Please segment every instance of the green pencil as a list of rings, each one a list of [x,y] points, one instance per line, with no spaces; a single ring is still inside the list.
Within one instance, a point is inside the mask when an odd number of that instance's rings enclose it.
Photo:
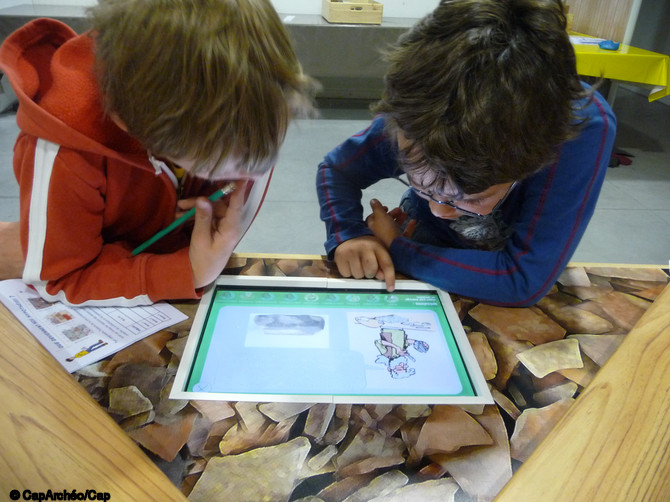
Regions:
[[[165,228],[156,233],[155,235],[140,245],[132,251],[132,255],[135,256],[166,235],[182,224],[195,215],[195,207],[193,207],[179,218]],[[231,193],[237,185],[233,182],[226,185],[209,196],[209,200],[213,202]]]

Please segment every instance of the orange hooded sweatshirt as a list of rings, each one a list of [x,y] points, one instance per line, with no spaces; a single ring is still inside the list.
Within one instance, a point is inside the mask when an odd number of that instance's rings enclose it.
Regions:
[[[94,73],[93,41],[88,34],[78,36],[66,25],[52,19],[37,19],[10,35],[0,49],[0,68],[8,77],[19,100],[17,121],[20,131],[15,147],[14,170],[20,189],[21,242],[26,258],[23,281],[34,286],[45,299],[75,305],[126,306],[149,304],[158,300],[199,298],[201,291],[195,291],[188,251],[190,228],[179,230],[157,242],[144,253],[132,257],[133,249],[173,221],[176,209],[178,183],[171,171],[161,162],[150,162],[148,152],[135,140],[114,124],[104,112]],[[255,181],[247,198],[245,228],[251,223],[264,197],[270,177]],[[223,182],[214,183],[191,177],[181,187],[183,198],[212,194]]]

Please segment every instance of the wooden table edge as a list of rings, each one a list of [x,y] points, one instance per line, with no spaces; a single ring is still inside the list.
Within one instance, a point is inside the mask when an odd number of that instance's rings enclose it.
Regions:
[[[670,390],[670,284],[636,324],[619,347],[564,416],[544,439],[496,498],[496,502],[516,502],[524,500],[560,501],[571,500],[586,500],[594,502],[670,500]]]
[[[0,499],[4,500],[12,490],[18,490],[23,498],[27,489],[34,495],[48,490],[62,494],[63,490],[85,494],[87,490],[95,490],[94,497],[101,493],[110,493],[110,500],[152,500],[183,501],[188,500],[156,465],[113,419],[6,308],[0,302],[0,335],[3,341],[3,349],[0,355],[0,401],[4,410],[0,415]]]

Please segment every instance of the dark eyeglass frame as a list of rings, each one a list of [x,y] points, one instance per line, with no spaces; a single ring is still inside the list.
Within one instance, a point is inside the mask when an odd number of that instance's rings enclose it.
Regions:
[[[444,201],[435,199],[432,195],[412,185],[408,182],[399,177],[394,178],[424,198],[426,198],[440,205],[446,205],[466,215],[480,217],[489,215],[495,212],[507,198],[510,193],[517,184],[519,182],[514,181],[503,196],[487,214],[482,214],[464,209],[458,206],[452,201]]]

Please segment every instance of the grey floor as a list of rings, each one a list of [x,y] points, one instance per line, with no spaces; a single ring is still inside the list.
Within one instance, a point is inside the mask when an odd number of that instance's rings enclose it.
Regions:
[[[633,155],[633,165],[610,168],[593,218],[572,260],[577,262],[653,264],[667,266],[670,255],[670,106],[658,102],[648,103],[646,98],[626,88],[619,88],[614,107],[618,122],[617,147]],[[320,120],[299,120],[292,125],[281,153],[266,200],[256,220],[238,247],[239,252],[306,254],[323,254],[324,228],[320,220],[315,188],[315,168],[327,151],[368,124],[370,115],[364,107],[350,103],[324,103]],[[12,146],[18,131],[13,113],[5,113],[0,116],[0,220],[12,220],[18,218],[18,188],[11,169]],[[389,181],[377,185],[364,193],[365,201],[374,196],[389,206],[396,204],[403,189],[400,183]]]

